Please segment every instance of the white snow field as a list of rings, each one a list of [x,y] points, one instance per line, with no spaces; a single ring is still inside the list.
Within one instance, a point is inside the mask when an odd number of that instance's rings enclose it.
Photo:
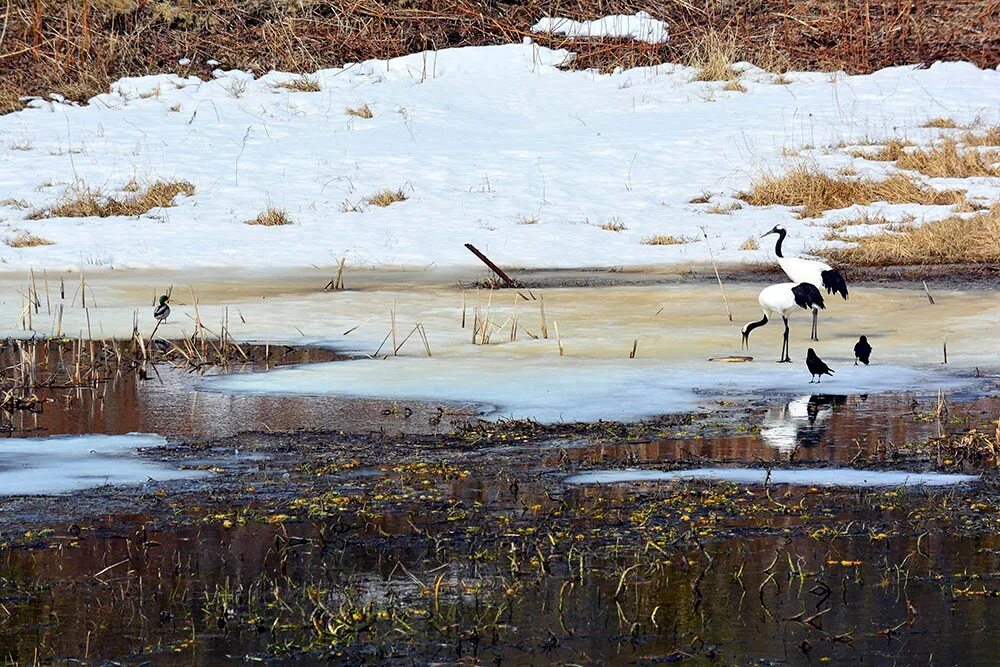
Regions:
[[[849,156],[851,145],[900,137],[925,145],[954,130],[921,127],[929,118],[946,117],[960,124],[1000,122],[1000,73],[961,62],[886,69],[864,77],[830,73],[791,73],[781,78],[742,63],[744,92],[724,91],[722,82],[693,82],[693,69],[670,64],[606,74],[558,69],[571,54],[525,44],[441,50],[317,71],[309,76],[322,90],[302,93],[280,86],[300,75],[273,72],[258,78],[243,71],[220,71],[209,81],[169,74],[123,79],[82,107],[39,98],[26,110],[0,117],[0,236],[7,241],[26,231],[53,243],[16,249],[0,243],[2,269],[259,267],[282,268],[328,266],[344,256],[353,267],[469,267],[478,262],[462,245],[470,241],[504,266],[546,267],[674,265],[707,261],[709,248],[700,234],[703,227],[720,262],[766,260],[772,246],[741,250],[742,243],[780,222],[791,230],[786,250],[796,254],[823,244],[824,220],[801,220],[788,208],[757,209],[745,206],[729,215],[708,213],[713,205],[725,205],[762,170],[779,170],[803,160],[832,172],[851,165],[861,175],[880,175],[896,167]],[[74,187],[98,188],[119,198],[132,179],[142,184],[161,179],[185,179],[197,187],[194,195],[138,217],[28,219],[32,211],[55,203]],[[945,216],[950,206],[874,205],[865,209],[883,212],[890,221],[912,213],[919,220]],[[294,224],[269,228],[243,224],[270,205],[284,209]],[[992,202],[1000,192],[997,179],[976,178],[959,182],[973,196]],[[364,204],[363,199],[386,189],[401,189],[408,199],[383,208]],[[642,241],[661,233],[682,238],[683,244],[653,246]],[[369,107],[372,119],[348,115],[347,108]],[[708,204],[688,203],[705,191],[714,195]],[[955,187],[954,179],[928,179],[936,187]],[[825,222],[859,211],[827,212]]]
[[[164,445],[167,441],[159,435],[129,434],[117,436],[97,435],[48,437],[44,438],[11,438],[0,441],[0,496],[13,495],[45,495],[60,494],[93,487],[143,483],[150,479],[160,481],[197,478],[206,475],[204,471],[175,469],[169,465],[138,457],[136,449]]]

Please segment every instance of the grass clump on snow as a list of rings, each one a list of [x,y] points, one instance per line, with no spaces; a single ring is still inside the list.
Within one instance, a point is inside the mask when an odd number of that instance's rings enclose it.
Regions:
[[[283,226],[293,224],[285,211],[271,206],[269,206],[254,218],[246,221],[245,224],[259,226]]]
[[[927,128],[931,128],[952,129],[957,127],[957,124],[952,119],[944,117],[940,117],[931,119],[924,123],[922,127]]]
[[[322,90],[318,82],[314,79],[304,75],[300,77],[280,83],[279,87],[295,92],[318,92]]]
[[[730,215],[733,211],[741,209],[742,205],[738,202],[732,202],[728,204],[714,204],[706,209],[706,213],[713,214]]]
[[[902,153],[895,161],[897,167],[917,171],[931,177],[963,178],[977,176],[1000,176],[1000,170],[992,165],[1000,160],[1000,152],[981,152],[974,150],[959,150],[957,142],[951,138],[943,140],[940,144],[926,149],[917,149]]]
[[[962,142],[967,146],[1000,146],[1000,126],[995,126],[979,132],[968,132],[962,135]]]
[[[882,180],[856,179],[832,176],[809,166],[799,165],[782,174],[763,173],[752,181],[750,190],[736,195],[741,199],[754,206],[766,206],[779,205],[802,208],[801,217],[817,217],[827,210],[845,208],[856,204],[867,205],[875,202],[953,205],[962,203],[965,198],[965,190],[937,190],[916,181],[904,174],[892,175]]]
[[[759,243],[757,239],[753,237],[749,237],[740,245],[739,249],[745,251],[759,250]]]
[[[346,114],[352,116],[367,119],[373,118],[373,113],[367,103],[365,103],[358,107],[348,107],[345,111]]]
[[[991,209],[970,217],[953,215],[941,220],[887,230],[871,236],[849,239],[855,244],[846,248],[824,249],[817,252],[838,262],[859,266],[976,264],[1000,264],[1000,204],[995,204]]]
[[[874,152],[862,151],[854,151],[851,153],[852,157],[861,158],[876,161],[896,161],[905,154],[905,147],[911,144],[898,139],[890,139],[878,150]]]
[[[622,221],[616,218],[612,218],[600,226],[602,230],[616,232],[621,232],[626,230],[629,228]]]
[[[685,237],[681,237],[666,234],[662,235],[656,235],[643,239],[642,243],[648,245],[676,245],[690,242],[692,239]]]
[[[408,198],[401,188],[393,190],[389,189],[385,189],[364,199],[366,204],[382,207],[387,207],[394,203],[404,201]]]
[[[32,219],[63,217],[90,217],[135,216],[144,214],[154,208],[173,206],[175,197],[180,194],[191,196],[196,192],[194,186],[186,181],[158,181],[153,182],[144,190],[139,190],[128,197],[119,199],[105,195],[100,189],[93,189],[82,186],[68,191],[65,197],[50,208],[34,211],[28,216]]]
[[[5,244],[10,247],[15,248],[34,247],[39,246],[52,245],[53,242],[40,236],[35,235],[30,233],[21,231],[17,233],[14,237],[5,240]]]
[[[894,162],[900,169],[914,170],[931,177],[963,178],[975,176],[1000,176],[1000,169],[993,166],[1000,158],[1000,153],[995,151],[981,152],[974,150],[960,150],[958,142],[952,138],[946,138],[936,145],[925,149],[920,148],[906,149],[909,144],[897,139],[890,140],[876,152],[852,151],[852,156],[870,160]],[[989,139],[990,130],[981,135],[967,134],[965,143],[969,146],[990,144],[975,142]],[[1000,144],[1000,131],[996,131],[996,139]]]

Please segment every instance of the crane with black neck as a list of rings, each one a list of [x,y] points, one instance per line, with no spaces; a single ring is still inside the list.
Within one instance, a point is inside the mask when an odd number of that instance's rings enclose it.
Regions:
[[[827,294],[840,294],[845,301],[848,297],[848,288],[842,273],[822,261],[793,257],[784,257],[782,245],[787,233],[786,229],[780,225],[775,225],[772,229],[764,234],[761,238],[771,234],[778,234],[775,246],[775,252],[779,265],[787,276],[796,284],[808,283],[814,286],[819,290],[826,290]],[[812,307],[813,316],[811,340],[818,341],[818,307]]]

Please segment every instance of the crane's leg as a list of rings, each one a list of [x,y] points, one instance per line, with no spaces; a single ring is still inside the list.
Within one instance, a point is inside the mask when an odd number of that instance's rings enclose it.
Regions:
[[[818,309],[813,307],[812,313],[813,317],[812,322],[812,326],[811,341],[818,341]]]
[[[786,363],[791,362],[789,355],[789,330],[787,317],[783,317],[784,327],[783,338],[782,357],[779,363]]]

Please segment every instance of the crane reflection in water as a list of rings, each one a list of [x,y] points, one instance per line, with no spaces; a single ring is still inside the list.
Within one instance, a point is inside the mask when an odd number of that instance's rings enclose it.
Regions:
[[[782,453],[790,454],[798,447],[810,448],[819,445],[828,425],[828,421],[836,406],[844,405],[849,397],[842,395],[815,394],[797,397],[782,405],[772,407],[765,416],[760,431],[761,438],[769,446]]]

